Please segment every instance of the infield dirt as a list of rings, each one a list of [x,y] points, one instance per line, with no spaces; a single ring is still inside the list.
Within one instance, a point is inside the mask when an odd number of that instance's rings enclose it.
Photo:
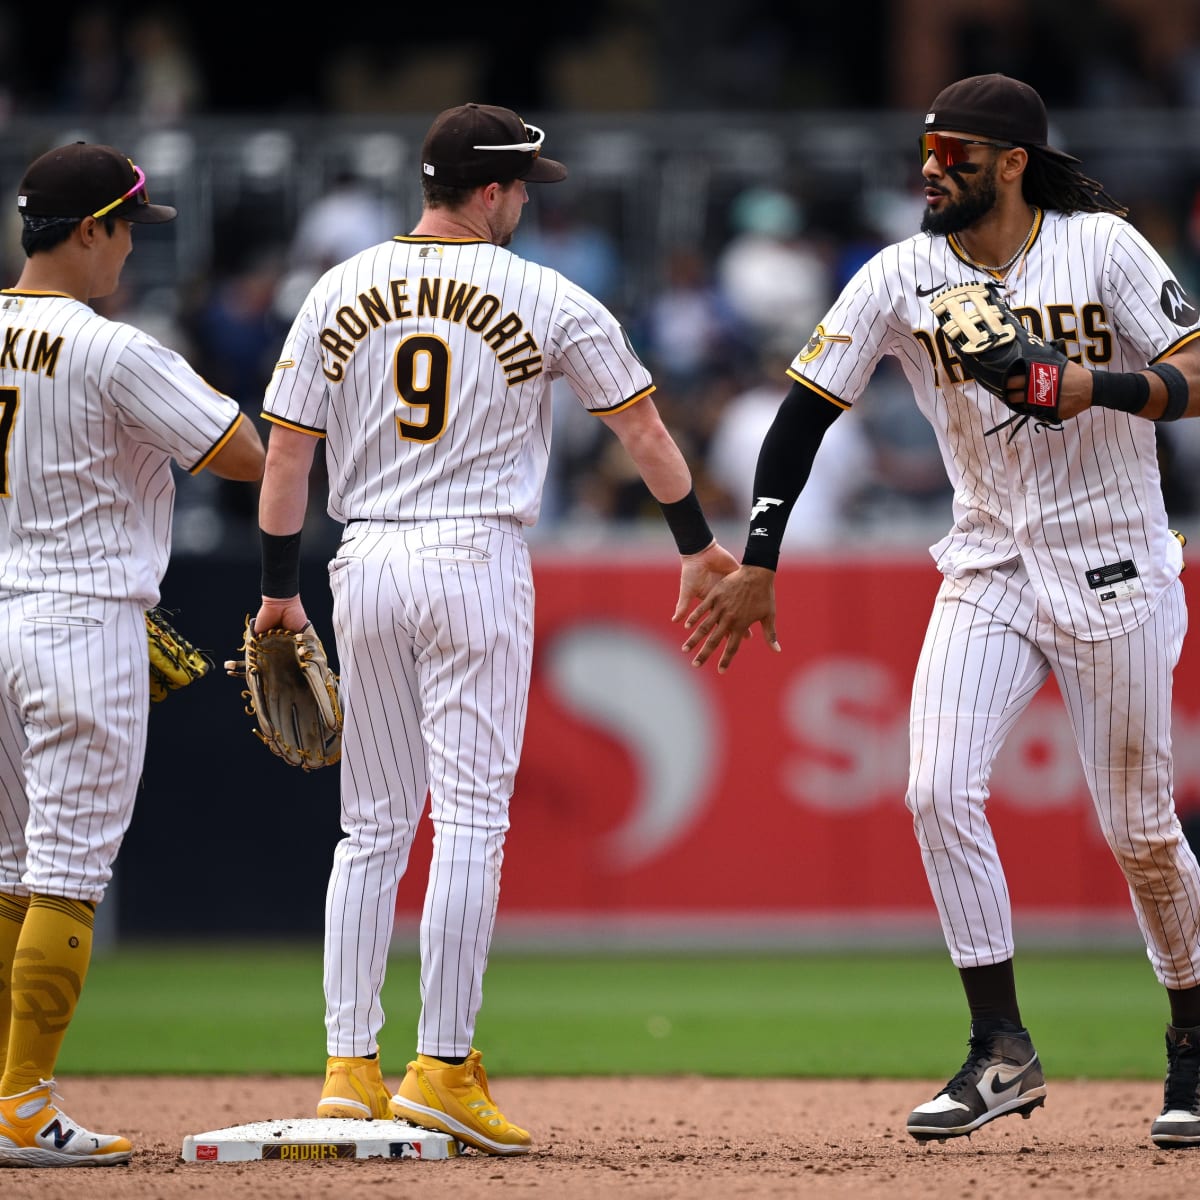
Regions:
[[[536,1197],[540,1200],[588,1200],[619,1196],[634,1200],[756,1200],[769,1197],[952,1198],[1082,1197],[1169,1200],[1200,1195],[1200,1150],[1162,1151],[1149,1142],[1148,1129],[1163,1100],[1160,1084],[1049,1080],[1046,1105],[1029,1119],[1003,1118],[967,1139],[918,1146],[903,1131],[908,1110],[935,1093],[942,1082],[737,1080],[708,1078],[492,1079],[492,1094],[508,1116],[532,1131],[536,1152],[526,1157],[502,1160],[471,1154],[450,1161],[370,1160],[313,1162],[189,1163],[180,1158],[184,1136],[257,1121],[309,1116],[320,1088],[319,1078],[187,1078],[88,1078],[60,1080],[65,1110],[91,1128],[128,1135],[136,1147],[131,1163],[120,1168],[0,1171],[0,1195],[6,1200],[178,1200],[325,1200],[340,1196],[461,1200],[465,1197]]]

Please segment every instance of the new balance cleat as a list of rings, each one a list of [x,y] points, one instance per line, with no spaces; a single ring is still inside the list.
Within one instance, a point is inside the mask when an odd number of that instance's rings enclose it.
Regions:
[[[1200,1146],[1200,1028],[1178,1028],[1168,1025],[1166,1037],[1168,1068],[1164,1089],[1164,1105],[1161,1115],[1152,1123],[1151,1140],[1160,1147],[1178,1149]]]
[[[1018,1113],[1027,1119],[1035,1108],[1043,1105],[1046,1091],[1042,1069],[1028,1032],[1007,1021],[972,1023],[968,1056],[963,1066],[935,1098],[912,1111],[907,1122],[907,1132],[918,1141],[939,1140],[970,1134],[985,1124],[1003,1115]]]
[[[445,1133],[487,1154],[512,1155],[528,1153],[532,1147],[529,1133],[508,1121],[492,1101],[479,1050],[473,1049],[464,1063],[456,1066],[422,1054],[409,1063],[405,1077],[389,1105],[395,1117],[421,1127]]]
[[[370,1119],[391,1119],[389,1106],[390,1094],[383,1081],[378,1058],[330,1057],[327,1062],[326,1078],[316,1113],[319,1118]]]
[[[37,1086],[19,1094],[0,1098],[0,1166],[19,1167],[53,1167],[108,1166],[129,1162],[132,1151],[131,1143],[122,1136],[93,1133],[75,1122],[62,1111],[53,1080],[43,1081]]]

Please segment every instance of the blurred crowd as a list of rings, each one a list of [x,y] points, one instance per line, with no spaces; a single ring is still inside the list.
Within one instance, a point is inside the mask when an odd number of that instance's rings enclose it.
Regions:
[[[436,9],[406,11],[402,21],[309,22],[283,20],[270,5],[242,5],[232,22],[193,4],[63,0],[51,7],[0,2],[0,111],[137,112],[158,122],[180,113],[340,112],[346,114],[440,110],[469,96],[501,98],[519,111],[776,111],[798,109],[919,109],[953,77],[998,70],[1029,80],[1052,107],[1125,105],[1200,108],[1200,11],[1193,0],[956,0],[859,0],[853,9],[810,5],[801,10],[781,0],[593,0],[588,5],[552,5],[530,20],[497,20],[494,7],[479,0],[459,0],[452,22]]]
[[[784,372],[849,274],[889,235],[836,240],[812,226],[801,201],[783,189],[755,185],[733,195],[717,250],[688,242],[664,252],[656,285],[631,290],[619,236],[588,216],[585,190],[531,188],[532,196],[511,248],[529,259],[557,268],[617,313],[656,382],[655,400],[689,460],[709,518],[744,535],[758,446],[790,382]],[[406,229],[405,216],[368,182],[346,170],[299,216],[287,239],[255,245],[175,290],[139,291],[134,272],[115,296],[96,303],[108,314],[147,329],[185,355],[213,385],[237,399],[254,419],[287,329],[310,284],[332,263]],[[873,383],[871,401],[834,424],[788,531],[790,547],[834,545],[839,539],[912,525],[920,532],[945,523],[950,499],[931,432],[917,412],[902,378],[884,367]],[[579,405],[565,380],[554,385],[554,441],[542,515],[533,537],[552,538],[565,532],[598,540],[662,530],[658,509],[618,441]],[[203,474],[178,478],[177,551],[205,552],[230,542],[253,547],[254,491]],[[314,530],[336,536],[319,511],[311,513]]]
[[[667,246],[646,285],[630,288],[625,251],[618,233],[590,215],[586,189],[535,187],[511,249],[565,273],[616,311],[657,384],[655,400],[689,460],[707,513],[730,544],[739,546],[746,530],[757,449],[790,383],[785,370],[847,279],[877,248],[918,228],[922,200],[915,186],[849,223],[816,217],[792,190],[756,183],[732,193],[709,238]],[[132,273],[120,293],[98,304],[109,314],[144,327],[183,353],[214,386],[238,399],[254,420],[287,329],[308,287],[331,263],[407,229],[408,216],[369,182],[346,170],[301,214],[286,238],[252,244],[177,288],[141,292]],[[897,367],[885,359],[860,402],[832,426],[788,528],[787,549],[834,548],[846,542],[929,545],[949,527],[951,495],[936,443]],[[543,509],[534,537],[610,540],[661,531],[661,516],[619,443],[577,403],[568,384],[554,384],[554,441]],[[179,478],[176,547],[183,554],[234,544],[254,550],[254,492],[203,474]],[[1160,429],[1164,488],[1177,525],[1199,514],[1200,421]],[[1191,289],[1200,275],[1200,221],[1178,233],[1148,229]],[[321,512],[312,512],[313,529],[333,542],[337,531]]]
[[[894,197],[872,227],[864,220],[835,236],[788,190],[757,184],[732,195],[716,247],[681,243],[664,252],[653,284],[630,293],[621,239],[587,214],[586,194],[538,187],[511,247],[521,255],[561,270],[615,310],[657,383],[656,401],[692,466],[706,511],[735,546],[745,534],[757,449],[790,383],[785,370],[848,277],[878,248],[918,227],[920,192]],[[286,242],[262,245],[175,292],[140,296],[130,289],[102,303],[110,313],[144,326],[183,352],[215,386],[235,397],[254,418],[284,335],[309,285],[333,262],[406,229],[405,216],[366,182],[346,171],[300,217]],[[936,442],[897,366],[884,359],[861,402],[832,426],[789,526],[788,549],[834,548],[849,541],[930,545],[950,523],[950,492]],[[536,537],[619,538],[662,529],[659,512],[617,440],[577,403],[567,383],[554,384],[555,426],[550,471]],[[251,491],[204,475],[181,478],[177,542],[180,552],[208,550],[231,537],[231,524],[252,535],[255,517]],[[1200,479],[1200,422],[1159,429],[1168,506],[1179,525],[1200,513],[1194,480]],[[1200,244],[1185,234],[1161,243],[1186,285],[1195,288]],[[318,512],[313,525],[335,536]]]
[[[964,0],[872,0],[867,6],[880,29],[892,29],[906,53],[861,47],[874,72],[833,73],[834,18],[800,22],[791,7],[751,0],[731,25],[729,6],[629,0],[540,32],[556,38],[557,57],[519,85],[492,80],[478,42],[423,42],[422,66],[401,72],[370,46],[331,44],[321,90],[299,99],[329,116],[417,104],[424,113],[469,97],[517,105],[744,109],[867,105],[918,106],[949,77],[1000,69],[1034,82],[1051,106],[1131,106],[1200,113],[1200,11],[1181,0],[1121,0],[1041,6],[1017,0],[981,8]],[[658,384],[656,400],[691,463],[706,510],[737,549],[748,517],[755,459],[765,431],[790,383],[784,372],[846,280],[877,248],[917,230],[922,204],[914,154],[904,180],[866,169],[839,188],[789,172],[756,171],[711,189],[703,221],[673,226],[653,211],[662,196],[637,197],[654,232],[629,238],[631,220],[582,184],[535,188],[512,249],[561,270],[615,310]],[[308,286],[331,263],[407,229],[415,210],[348,163],[329,173],[328,185],[286,217],[262,209],[213,214],[212,252],[194,275],[146,292],[134,270],[104,310],[147,328],[185,354],[214,385],[236,398],[254,418],[286,330]],[[789,547],[832,547],[849,540],[930,543],[949,522],[950,495],[936,445],[899,371],[884,362],[859,405],[834,424],[788,530]],[[67,7],[55,70],[43,72],[37,106],[64,121],[109,115],[164,129],[219,112],[235,87],[236,57],[215,70],[190,9],[153,6],[125,15],[112,6]],[[662,519],[616,441],[579,407],[565,384],[556,386],[554,446],[538,536],[623,536]],[[1200,151],[1145,157],[1117,132],[1107,159],[1084,164],[1119,197],[1194,294],[1200,290]],[[245,542],[254,551],[254,495],[204,475],[180,478],[176,546],[183,553]],[[1200,421],[1159,430],[1167,505],[1180,526],[1200,514]],[[18,120],[29,104],[20,91],[11,15],[0,7],[0,119]],[[302,69],[273,84],[281,105],[303,87]],[[804,87],[789,47],[804,27]],[[1069,32],[1078,53],[1045,61]],[[675,68],[663,63],[663,39],[673,39]],[[5,274],[17,274],[10,238]],[[334,536],[318,511],[313,526]],[[663,91],[645,93],[647,76]]]

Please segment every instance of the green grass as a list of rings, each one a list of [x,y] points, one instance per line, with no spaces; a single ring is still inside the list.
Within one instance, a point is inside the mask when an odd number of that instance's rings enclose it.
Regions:
[[[836,1077],[938,1078],[965,1057],[966,1009],[956,973],[943,953],[843,954],[799,952],[770,954],[492,955],[477,1034],[491,1070],[505,1074],[675,1074]],[[312,1075],[324,1065],[320,947],[155,947],[124,948],[96,957],[58,1065],[61,1074],[267,1073]],[[1048,1071],[1060,1077],[1160,1078],[1167,1004],[1142,954],[1037,951],[1017,960],[1022,1009]],[[395,1069],[412,1051],[419,988],[414,954],[393,957],[384,994],[388,1025],[382,1037],[384,1061]]]

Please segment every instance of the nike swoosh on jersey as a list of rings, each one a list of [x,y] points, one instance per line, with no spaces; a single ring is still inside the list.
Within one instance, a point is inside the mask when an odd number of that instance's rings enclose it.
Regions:
[[[983,1075],[978,1086],[981,1093],[988,1102],[998,1102],[1002,1103],[1019,1095],[1023,1083],[1030,1069],[1038,1063],[1036,1053],[1029,1063],[1019,1066],[1011,1066],[1000,1064],[990,1068]]]
[[[918,297],[927,297],[946,286],[945,280],[941,283],[933,286],[927,289],[920,286],[916,286],[916,293]]]

